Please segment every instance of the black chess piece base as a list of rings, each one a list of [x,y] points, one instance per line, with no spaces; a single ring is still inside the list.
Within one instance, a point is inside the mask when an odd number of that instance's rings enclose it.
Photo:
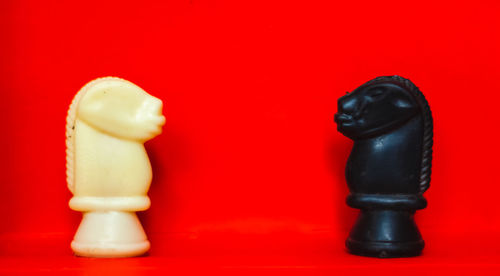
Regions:
[[[347,202],[350,206],[361,209],[360,214],[346,242],[346,246],[350,253],[358,255],[384,258],[397,257],[408,257],[420,255],[424,246],[424,242],[413,217],[415,210],[425,207],[426,203],[424,197],[404,196],[384,196],[362,195],[352,195],[348,197]],[[390,205],[393,208],[386,208]]]

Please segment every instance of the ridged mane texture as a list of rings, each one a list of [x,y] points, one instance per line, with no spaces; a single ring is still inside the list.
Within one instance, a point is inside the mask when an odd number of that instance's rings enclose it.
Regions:
[[[420,175],[419,180],[419,193],[422,194],[429,188],[431,179],[432,154],[433,138],[433,119],[429,104],[424,95],[418,88],[418,87],[409,80],[405,78],[396,75],[394,76],[386,76],[378,77],[364,84],[363,86],[367,86],[382,83],[393,83],[409,91],[413,96],[415,100],[421,109],[424,127],[422,158]]]
[[[75,146],[75,125],[79,103],[92,86],[99,82],[109,80],[117,80],[126,81],[122,79],[115,77],[103,77],[91,81],[82,87],[74,97],[71,103],[67,113],[66,122],[66,178],[68,187],[71,192],[74,193],[74,180],[75,152],[74,154]]]

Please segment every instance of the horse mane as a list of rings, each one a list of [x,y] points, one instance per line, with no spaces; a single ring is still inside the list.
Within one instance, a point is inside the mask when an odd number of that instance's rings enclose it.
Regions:
[[[367,86],[382,83],[393,83],[407,90],[411,93],[421,109],[422,113],[424,130],[423,139],[423,144],[421,168],[419,180],[419,193],[422,194],[429,188],[431,179],[432,154],[433,138],[433,119],[429,104],[424,95],[415,84],[414,84],[408,79],[395,75],[393,76],[386,76],[378,77],[364,84],[363,86]]]
[[[102,77],[89,82],[81,88],[73,98],[67,113],[66,122],[66,178],[68,187],[71,192],[74,193],[74,165],[75,152],[74,154],[75,146],[75,138],[74,136],[77,113],[78,106],[80,101],[92,86],[98,82],[105,80],[116,79],[123,80],[116,77]]]

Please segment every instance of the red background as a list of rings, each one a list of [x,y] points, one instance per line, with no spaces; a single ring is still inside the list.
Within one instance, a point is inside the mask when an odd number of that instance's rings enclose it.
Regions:
[[[213,271],[234,273],[281,273],[288,275],[315,272],[419,273],[423,271],[500,272],[499,137],[497,127],[499,115],[500,7],[498,1],[302,1],[155,1],[12,1],[0,1],[0,116],[3,129],[0,196],[0,272],[94,272],[102,270],[124,273],[188,271],[202,273]],[[345,206],[347,191],[343,171],[352,143],[336,131],[333,121],[337,98],[373,77],[396,74],[409,78],[425,93],[433,111],[435,130],[433,173],[430,191],[425,194],[430,206],[415,215],[427,245],[421,258],[380,260],[347,255],[343,243],[358,212]],[[82,216],[66,206],[71,196],[65,185],[65,113],[73,96],[88,80],[109,75],[128,79],[164,101],[164,113],[167,119],[163,134],[146,144],[153,166],[154,178],[150,192],[153,207],[140,215],[153,246],[148,257],[119,260],[98,260],[72,257],[69,244]]]

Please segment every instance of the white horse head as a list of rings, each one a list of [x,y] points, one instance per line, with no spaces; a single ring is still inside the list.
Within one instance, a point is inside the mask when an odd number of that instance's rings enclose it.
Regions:
[[[162,107],[162,101],[150,95],[140,88],[130,82],[116,78],[107,78],[106,81],[92,83],[92,85],[80,102],[78,109],[78,117],[83,121],[95,128],[110,135],[126,139],[135,140],[143,142],[152,138],[161,133],[161,127],[165,122],[165,118],[161,115]]]
[[[74,192],[76,158],[75,147],[75,140],[78,135],[86,135],[84,129],[94,129],[96,133],[102,133],[103,137],[107,136],[117,138],[112,141],[122,140],[141,144],[161,133],[161,128],[165,121],[162,111],[162,101],[150,95],[131,82],[116,77],[107,77],[92,81],[85,85],[76,95],[68,111],[66,133],[67,157],[67,173],[68,187]],[[102,159],[107,157],[99,155],[92,157]],[[79,122],[83,122],[85,126],[78,126]]]

